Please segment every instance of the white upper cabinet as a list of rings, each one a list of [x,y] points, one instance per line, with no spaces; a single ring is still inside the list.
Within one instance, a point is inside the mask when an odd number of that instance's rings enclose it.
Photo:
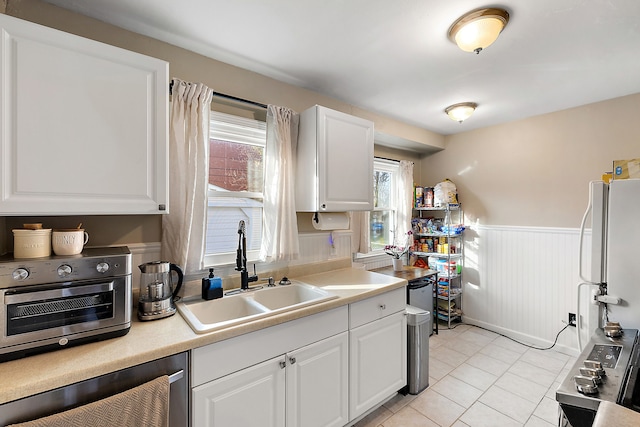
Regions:
[[[164,61],[0,14],[0,164],[0,215],[113,214],[141,214],[166,213],[168,201],[168,63]]]
[[[300,119],[296,171],[296,210],[302,212],[330,212],[365,211],[373,209],[373,168],[374,124],[370,121],[317,105],[301,113]]]

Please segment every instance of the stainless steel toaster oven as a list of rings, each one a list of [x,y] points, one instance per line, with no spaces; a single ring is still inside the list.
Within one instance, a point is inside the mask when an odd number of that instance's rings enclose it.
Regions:
[[[91,341],[125,335],[130,330],[132,313],[131,254],[127,247],[108,247],[104,248],[87,248],[79,255],[26,259],[14,259],[11,255],[0,258],[0,362],[36,353],[65,347]]]

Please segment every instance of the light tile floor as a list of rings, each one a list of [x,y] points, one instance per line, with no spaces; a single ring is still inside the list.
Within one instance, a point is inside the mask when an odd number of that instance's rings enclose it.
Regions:
[[[467,325],[461,325],[453,329],[440,329],[439,334],[430,336],[430,386],[418,396],[399,394],[356,424],[355,427],[449,427],[494,427],[503,426],[552,427],[557,426],[558,406],[555,400],[555,391],[575,361],[573,357],[558,352],[553,349],[545,351],[532,349],[489,331]]]

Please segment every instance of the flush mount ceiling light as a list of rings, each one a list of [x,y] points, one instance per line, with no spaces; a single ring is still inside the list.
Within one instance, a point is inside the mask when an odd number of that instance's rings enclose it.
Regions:
[[[465,120],[471,116],[477,107],[477,104],[472,102],[464,102],[451,105],[445,109],[445,113],[453,120],[461,123]]]
[[[478,53],[493,43],[507,24],[509,19],[509,13],[503,9],[491,8],[485,8],[476,10],[465,14],[452,24],[448,32],[449,39],[458,45],[458,47],[464,51]]]

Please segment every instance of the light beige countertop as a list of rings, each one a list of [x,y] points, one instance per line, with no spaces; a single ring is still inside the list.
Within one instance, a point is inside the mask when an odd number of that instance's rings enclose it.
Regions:
[[[134,319],[129,333],[125,336],[27,357],[22,359],[0,363],[0,404],[4,403],[150,361],[286,322],[348,304],[395,289],[406,286],[406,280],[354,268],[347,268],[295,278],[296,280],[314,285],[336,294],[337,298],[325,302],[204,334],[196,334],[179,314],[163,319],[147,322],[138,322],[135,309],[133,313]]]

